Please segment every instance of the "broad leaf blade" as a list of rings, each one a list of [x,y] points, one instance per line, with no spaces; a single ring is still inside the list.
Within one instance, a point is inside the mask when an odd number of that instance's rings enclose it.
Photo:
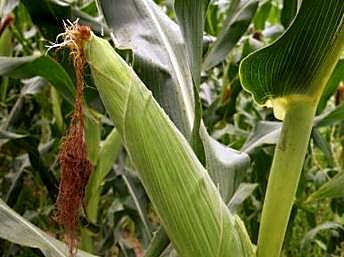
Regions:
[[[156,4],[151,0],[117,0],[115,5],[112,0],[102,0],[101,3],[105,18],[112,28],[119,48],[129,48],[133,50],[135,58],[134,68],[140,77],[153,93],[154,96],[186,138],[190,140],[194,117],[193,85],[191,75],[187,61],[182,35],[177,25],[164,14]]]
[[[247,91],[251,92],[255,100],[260,104],[266,104],[268,100],[287,97],[291,95],[301,95],[308,96],[317,101],[321,94],[336,64],[344,45],[344,1],[340,0],[318,1],[308,0],[304,0],[301,6],[298,14],[293,23],[285,33],[275,42],[269,46],[250,55],[241,62],[240,69],[240,75],[243,86]],[[282,108],[276,116],[283,117],[283,110]]]
[[[38,228],[22,217],[5,204],[6,203],[0,199],[0,237],[4,239],[8,240],[14,243],[29,247],[38,248],[43,252],[46,257],[69,257],[69,252],[68,247],[63,243],[55,239]],[[82,251],[78,251],[77,257],[90,257],[95,256]]]
[[[214,182],[218,187],[222,197],[225,202],[228,202],[234,193],[236,189],[239,185],[244,175],[246,170],[249,166],[250,160],[247,154],[242,152],[237,151],[226,146],[220,143],[207,134],[204,127],[202,125],[201,130],[201,137],[203,141],[204,147],[206,153],[207,169],[209,174]]]
[[[73,103],[74,89],[73,83],[71,79],[67,73],[60,64],[59,64],[50,57],[46,56],[30,56],[28,57],[0,57],[0,76],[7,76],[21,79],[26,78],[30,78],[35,76],[39,76],[43,77],[51,83],[61,94],[65,99],[71,103]]]
[[[256,148],[265,144],[276,144],[280,135],[282,125],[280,122],[262,121],[257,124],[251,134],[247,139],[246,143],[245,144],[241,149],[243,152],[250,153]]]
[[[176,0],[174,4],[175,10],[179,24],[183,33],[188,56],[189,64],[191,68],[193,80],[197,89],[200,85],[201,65],[202,61],[203,39],[203,30],[206,11],[210,0]]]
[[[238,208],[254,191],[258,186],[258,184],[242,183],[237,190],[230,201],[228,205],[228,206],[232,213],[236,213],[238,209]]]

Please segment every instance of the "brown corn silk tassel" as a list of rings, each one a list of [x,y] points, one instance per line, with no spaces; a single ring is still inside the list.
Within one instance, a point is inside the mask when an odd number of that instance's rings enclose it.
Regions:
[[[84,195],[85,188],[89,178],[93,166],[87,158],[84,130],[83,109],[83,89],[84,85],[83,74],[83,70],[85,63],[85,59],[83,49],[83,42],[90,37],[90,28],[86,26],[81,26],[76,23],[71,23],[65,26],[66,31],[63,35],[65,41],[60,45],[69,47],[74,61],[75,72],[76,76],[76,93],[74,106],[74,110],[71,121],[70,127],[61,145],[58,157],[61,170],[60,179],[59,192],[56,204],[57,208],[57,222],[64,228],[66,235],[66,240],[69,247],[70,256],[76,256],[78,245],[78,237],[77,232],[78,218]]]

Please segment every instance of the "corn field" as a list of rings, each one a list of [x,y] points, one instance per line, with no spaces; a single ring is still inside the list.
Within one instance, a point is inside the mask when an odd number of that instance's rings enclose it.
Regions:
[[[344,257],[344,0],[0,0],[0,257],[303,257]]]

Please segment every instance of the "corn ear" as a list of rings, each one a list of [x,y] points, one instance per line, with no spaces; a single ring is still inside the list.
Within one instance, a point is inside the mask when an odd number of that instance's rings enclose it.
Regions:
[[[217,188],[212,181],[207,172],[198,160],[188,143],[154,99],[151,93],[139,79],[131,68],[116,53],[107,41],[93,35],[85,44],[85,55],[101,98],[121,137],[123,143],[157,212],[166,231],[180,257],[231,257],[252,256],[252,245],[241,242],[243,231],[237,232],[238,226],[233,214],[232,216],[222,199]]]

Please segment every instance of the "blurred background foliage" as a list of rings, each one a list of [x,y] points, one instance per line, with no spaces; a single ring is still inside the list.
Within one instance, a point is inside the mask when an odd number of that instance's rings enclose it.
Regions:
[[[109,39],[122,55],[127,60],[161,103],[171,96],[168,88],[161,91],[160,87],[173,86],[163,63],[164,54],[157,32],[149,25],[149,19],[142,15],[142,21],[133,19],[120,12],[129,8],[142,8],[138,13],[145,15],[144,5],[155,6],[153,2],[148,0],[113,1],[77,0],[1,0],[0,56],[0,198],[24,218],[58,239],[63,240],[63,233],[54,220],[54,204],[57,195],[59,172],[57,153],[61,139],[66,132],[71,117],[74,88],[74,73],[68,51],[61,49],[57,51],[47,49],[63,30],[63,21],[79,19],[80,23],[89,24],[96,33]],[[206,16],[203,43],[203,62],[199,91],[203,121],[209,133],[213,138],[227,146],[249,155],[249,164],[240,169],[233,198],[229,202],[229,208],[243,219],[253,242],[256,242],[263,199],[274,148],[280,125],[274,118],[271,110],[256,105],[248,94],[242,90],[238,76],[238,67],[241,59],[279,37],[293,20],[298,7],[298,0],[211,0]],[[97,176],[92,178],[88,189],[80,223],[81,248],[100,256],[143,256],[160,224],[159,220],[123,148],[111,121],[107,117],[86,66],[86,134],[90,158],[96,166]],[[288,230],[284,248],[284,256],[297,257],[344,256],[344,188],[343,184],[344,158],[344,67],[342,59],[338,64],[319,106],[310,144]],[[18,256],[44,256],[39,250],[20,246],[0,239],[0,255],[5,257]],[[161,18],[171,31],[175,30],[176,17],[173,0],[156,0]],[[158,244],[163,256],[176,256],[163,233],[156,233],[164,238]],[[174,114],[170,104],[163,106],[174,121],[178,123],[178,114]],[[146,45],[138,45],[144,37]],[[159,50],[162,55],[153,57]],[[173,43],[180,45],[180,38]],[[125,44],[132,39],[133,45]]]

